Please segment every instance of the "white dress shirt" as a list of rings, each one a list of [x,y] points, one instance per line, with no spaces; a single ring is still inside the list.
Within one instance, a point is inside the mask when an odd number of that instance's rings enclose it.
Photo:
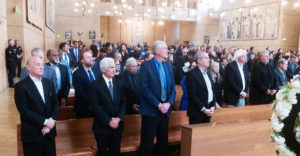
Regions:
[[[110,79],[107,78],[103,75],[102,75],[106,83],[108,89],[109,87],[109,81],[111,81],[111,84],[113,88],[113,86],[112,78]]]
[[[34,77],[29,74],[30,77],[33,81],[38,90],[39,94],[40,94],[42,99],[45,105],[45,100],[43,87],[42,83],[41,79],[42,81],[42,78],[38,79]]]

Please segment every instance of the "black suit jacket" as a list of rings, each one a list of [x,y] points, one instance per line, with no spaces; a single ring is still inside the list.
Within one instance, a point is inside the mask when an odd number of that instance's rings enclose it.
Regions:
[[[43,78],[42,81],[45,103],[44,103],[40,94],[32,79],[29,76],[23,80],[22,80],[15,85],[15,93],[14,97],[17,108],[20,114],[21,126],[21,140],[24,142],[38,142],[42,141],[46,137],[54,139],[56,135],[56,129],[55,127],[45,136],[42,135],[41,130],[44,126],[45,119],[52,118],[55,120],[57,119],[59,111],[59,105],[56,94],[55,88],[51,81]]]
[[[277,90],[279,90],[279,87],[283,85],[283,83],[289,81],[289,77],[287,75],[286,71],[284,72],[286,79],[285,81],[283,74],[282,76],[282,73],[278,67],[274,69],[274,72],[276,76],[277,88],[278,86]]]
[[[226,67],[224,67],[221,65],[220,64],[219,72],[221,76],[223,79],[224,81],[225,77],[225,71]]]
[[[56,65],[58,66],[60,72],[61,78],[61,88],[58,92],[57,95],[58,93],[59,101],[62,97],[63,98],[67,99],[69,94],[70,88],[70,84],[68,70],[66,66],[61,64]],[[50,63],[47,63],[45,64],[51,67]]]
[[[76,61],[74,53],[72,56],[70,49],[68,53],[67,53],[69,60],[69,65],[71,69],[75,68],[76,66]]]
[[[78,55],[77,58],[78,56],[78,61],[77,61],[75,53],[75,49],[73,48],[72,48],[68,51],[70,52],[70,56],[71,56],[73,60],[74,58],[75,65],[76,67],[79,66],[79,62],[78,64],[79,59],[79,55],[81,52],[82,51],[78,48],[77,47],[78,51]]]
[[[117,129],[118,130],[122,130],[123,128],[123,121],[125,114],[126,109],[126,105],[124,97],[124,90],[122,89],[122,85],[120,81],[115,78],[113,78],[113,93],[114,97],[112,98],[106,83],[102,75],[99,79],[94,81],[89,85],[88,96],[89,101],[94,117],[93,127],[92,128],[94,133],[108,134],[108,133],[112,132],[113,128],[110,128],[109,123],[112,117],[119,117],[121,120]]]
[[[246,64],[243,65],[243,72],[244,76],[245,86],[244,91],[243,88],[242,77],[241,77],[237,62],[235,61],[233,61],[226,66],[225,74],[225,78],[224,83],[225,83],[224,88],[224,102],[229,105],[237,105],[238,99],[239,101],[240,93],[243,92],[248,93],[249,83],[248,69]]]
[[[88,97],[88,86],[90,83],[89,77],[88,76],[83,66],[81,65],[73,74],[73,84],[75,91],[75,96],[74,111],[79,114],[84,114],[87,116],[91,116],[92,114],[89,108]],[[92,69],[95,77],[95,80],[99,79],[100,76],[98,72]]]
[[[208,92],[206,83],[200,69],[196,67],[190,71],[187,75],[185,84],[186,82],[188,97],[188,104],[187,115],[191,117],[207,116],[200,110],[204,107],[208,108],[215,107],[216,103],[216,100],[214,92],[214,84],[210,73],[208,71],[207,73],[211,83],[212,87],[213,95],[213,100],[209,105],[208,100]]]
[[[272,100],[272,96],[266,94],[267,90],[270,89],[270,90],[278,88],[277,83],[276,77],[272,68],[269,64],[265,65],[263,63],[259,62],[254,68],[251,74],[250,92],[249,97],[250,95],[250,103],[255,104],[269,104]]]
[[[125,71],[124,71],[121,76],[121,79],[125,93],[124,93],[126,98],[126,102],[127,106],[126,111],[127,114],[135,114],[139,113],[135,111],[132,109],[133,104],[139,104],[139,100],[138,81],[138,76],[134,75],[133,75],[136,81],[135,84],[136,84],[134,88],[133,85],[133,83],[130,77],[132,75],[129,72]]]

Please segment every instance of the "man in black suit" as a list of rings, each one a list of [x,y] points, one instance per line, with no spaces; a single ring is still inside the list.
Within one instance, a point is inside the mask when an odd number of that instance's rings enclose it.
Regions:
[[[175,67],[174,71],[175,83],[176,85],[180,85],[181,83],[182,78],[184,75],[184,73],[183,68],[185,63],[188,62],[189,62],[191,65],[194,60],[194,59],[196,52],[195,50],[189,50],[187,54],[188,55],[178,57],[178,56],[174,58],[174,67]]]
[[[9,44],[5,51],[6,68],[7,68],[8,73],[8,77],[9,87],[12,88],[14,87],[14,78],[16,75],[17,58],[17,51],[15,47],[14,49],[15,42],[14,44],[14,40],[10,39],[9,38],[8,43]]]
[[[56,132],[55,123],[58,116],[59,106],[54,86],[50,80],[42,78],[44,65],[42,60],[38,57],[31,57],[28,61],[27,68],[29,72],[29,76],[23,80],[17,83],[15,87],[15,102],[18,110],[20,114],[21,126],[21,138],[23,145],[24,156],[56,156],[55,140]]]
[[[140,156],[151,156],[152,147],[155,136],[157,141],[157,156],[166,156],[168,149],[168,129],[169,117],[171,109],[171,105],[173,104],[176,93],[172,65],[165,61],[168,56],[168,51],[166,43],[162,41],[154,41],[152,50],[154,55],[154,58],[150,60],[143,63],[140,70],[139,77],[140,103],[140,107],[139,112],[142,116],[141,138],[140,145]]]
[[[278,88],[277,83],[276,77],[272,68],[268,63],[269,61],[269,52],[267,51],[263,51],[259,53],[259,57],[260,61],[253,69],[252,73],[251,74],[250,93],[249,92],[250,99],[250,103],[253,104],[268,104],[272,102],[273,98],[277,91],[276,89]]]
[[[89,50],[85,50],[79,54],[79,60],[81,64],[77,70],[73,73],[73,84],[75,91],[75,99],[74,110],[76,114],[76,117],[79,118],[92,117],[92,113],[90,109],[90,106],[88,102],[88,93],[87,95],[88,89],[88,85],[92,82],[100,77],[100,73],[96,71],[91,68],[92,67],[94,62],[93,61],[92,52]]]
[[[67,66],[69,66],[71,70],[72,71],[76,64],[75,57],[72,55],[71,54],[69,51],[69,45],[65,42],[61,43],[60,42],[59,49],[60,49],[64,52],[63,57],[63,61],[66,62]]]
[[[296,61],[296,57],[293,55],[291,55],[289,60],[290,60],[288,63],[288,67],[286,73],[288,77],[288,79],[292,79],[295,74],[299,74],[300,73],[296,73],[296,70],[298,66]]]
[[[17,68],[18,72],[17,73],[17,77],[20,77],[21,70],[22,62],[23,51],[21,46],[19,45],[19,41],[17,40],[15,40],[15,44],[14,48],[16,49],[17,55]]]
[[[232,62],[227,65],[225,72],[225,76],[224,83],[225,81],[224,94],[224,102],[226,103],[227,107],[244,106],[245,106],[245,99],[248,93],[249,83],[248,69],[246,64],[247,60],[247,53],[244,49],[240,49],[235,52],[234,57]]]
[[[283,85],[283,83],[285,83],[289,81],[289,79],[286,72],[288,67],[288,61],[286,59],[282,58],[278,60],[277,64],[277,68],[274,69],[274,70],[277,80],[278,85],[277,86],[279,87]],[[276,89],[279,90],[279,88]]]
[[[100,67],[102,72],[102,76],[98,79],[93,82],[89,85],[88,96],[89,102],[93,112],[94,120],[92,129],[96,138],[98,151],[96,156],[116,156],[120,155],[120,149],[122,132],[124,123],[123,124],[123,120],[125,115],[126,108],[126,104],[124,99],[124,92],[121,82],[114,77],[116,72],[115,67],[114,60],[111,58],[103,58],[100,63]]]
[[[75,67],[79,66],[79,55],[81,51],[79,48],[79,45],[77,41],[73,41],[73,47],[69,50],[71,58],[73,58],[75,63]]]
[[[220,61],[220,65],[219,72],[222,77],[223,80],[225,77],[225,67],[227,66],[228,62],[226,58],[221,58]]]
[[[216,100],[213,89],[214,88],[213,83],[214,85],[211,75],[207,70],[209,66],[210,59],[207,53],[203,52],[200,52],[196,54],[195,59],[197,63],[197,67],[193,68],[187,75],[186,79],[186,83],[188,96],[188,105],[187,114],[189,117],[189,123],[191,124],[206,123],[210,122],[211,117],[214,113],[215,108],[216,104]]]
[[[138,68],[137,60],[132,57],[130,57],[130,59],[129,57],[125,63],[126,69],[123,73],[122,72],[121,78],[124,88],[125,92],[126,102],[127,105],[126,114],[137,114],[139,110],[139,102],[138,97],[139,99],[138,92],[138,85],[137,87],[138,82],[136,81],[138,81],[136,73],[137,73],[137,66]]]
[[[51,67],[51,68],[55,70],[57,79],[57,96],[61,106],[66,106],[67,100],[69,94],[70,88],[70,84],[68,70],[66,66],[64,65],[59,64],[59,55],[58,51],[53,49],[49,49],[47,52],[47,57],[49,61],[50,62],[45,64]]]

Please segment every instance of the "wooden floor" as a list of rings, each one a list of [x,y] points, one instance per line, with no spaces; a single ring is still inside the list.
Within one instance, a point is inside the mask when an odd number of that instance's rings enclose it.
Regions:
[[[16,106],[14,102],[14,91],[13,89],[9,89],[7,88],[0,92],[0,155],[7,156],[16,156],[17,154],[17,129],[16,125],[20,122],[19,115],[18,110],[17,112]]]

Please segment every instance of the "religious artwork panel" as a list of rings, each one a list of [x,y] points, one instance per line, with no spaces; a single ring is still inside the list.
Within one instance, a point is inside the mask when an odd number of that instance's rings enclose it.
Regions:
[[[72,39],[72,31],[70,30],[65,30],[65,39]]]
[[[262,5],[260,6],[251,7],[250,9],[251,21],[250,33],[251,31],[251,38],[254,39],[263,39],[264,37],[265,18],[266,12],[266,5]]]
[[[251,39],[250,31],[251,17],[249,8],[242,8],[238,10],[241,11],[241,32],[240,39],[242,40],[246,40]]]
[[[89,31],[89,39],[95,39],[96,32],[94,31]]]
[[[267,39],[277,39],[278,35],[279,18],[280,14],[280,3],[273,3],[271,4],[266,6],[266,12],[265,23],[265,27],[264,38]]]
[[[39,0],[27,0],[27,21],[37,27],[41,29],[42,29],[43,25],[43,15],[44,17],[43,10],[43,1]]]
[[[54,0],[46,0],[46,26],[54,32],[55,32],[55,4]]]
[[[221,39],[224,40],[239,40],[240,36],[240,31],[241,13],[238,8],[234,10],[224,12],[224,15],[222,16],[220,22],[221,20],[220,30],[221,28]]]

